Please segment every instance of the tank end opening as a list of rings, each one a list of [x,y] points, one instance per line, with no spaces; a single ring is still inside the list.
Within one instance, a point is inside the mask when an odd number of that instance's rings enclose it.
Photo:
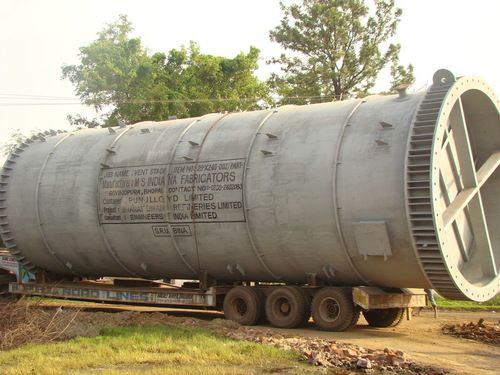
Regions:
[[[408,210],[415,246],[423,269],[433,287],[443,296],[454,299],[468,299],[481,302],[491,299],[500,292],[500,131],[499,100],[491,88],[478,77],[462,77],[455,81],[453,74],[446,70],[438,70],[433,77],[434,84],[428,91],[419,107],[410,137],[408,156]],[[424,135],[430,132],[432,140],[427,140]],[[415,138],[419,142],[411,142]]]

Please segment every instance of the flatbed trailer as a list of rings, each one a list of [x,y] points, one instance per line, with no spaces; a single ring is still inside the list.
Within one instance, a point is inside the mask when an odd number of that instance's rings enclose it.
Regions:
[[[27,283],[13,282],[9,284],[9,292],[13,294],[29,295],[56,298],[80,300],[98,302],[115,302],[131,304],[139,304],[155,306],[178,306],[199,307],[221,309],[220,302],[231,287],[211,287],[206,290],[191,288],[174,287],[160,283],[154,287],[124,287],[104,282],[90,282],[55,283],[57,284],[31,282]],[[422,307],[426,305],[426,294],[420,289],[404,289],[400,292],[388,292],[376,287],[352,287],[354,303],[363,309],[367,310],[398,307],[407,308]],[[254,286],[265,293],[270,291],[274,286]],[[313,294],[315,288],[302,288],[309,294]]]
[[[191,309],[205,309],[223,311],[226,317],[241,324],[250,325],[258,323],[265,314],[272,325],[285,328],[294,328],[310,320],[311,314],[319,329],[334,331],[345,330],[355,325],[362,312],[369,324],[376,327],[391,327],[400,323],[404,318],[411,319],[410,309],[427,305],[427,294],[421,289],[395,289],[389,290],[371,286],[338,286],[318,285],[312,277],[309,285],[290,285],[271,283],[248,282],[235,284],[219,285],[216,280],[187,281],[180,286],[165,282],[130,278],[103,278],[95,280],[81,280],[73,281],[56,278],[52,275],[42,272],[35,274],[28,272],[4,249],[0,254],[0,268],[7,277],[4,283],[4,290],[8,284],[8,292],[13,295],[36,296],[69,300],[161,307],[173,307]]]
[[[38,296],[98,302],[136,304],[165,307],[174,306],[183,306],[191,308],[195,307],[200,308],[217,308],[217,297],[222,297],[226,293],[228,288],[220,288],[212,287],[203,291],[199,289],[179,288],[158,283],[158,285],[153,287],[124,287],[105,282],[99,282],[87,281],[89,282],[51,283],[10,283],[9,288],[9,292],[14,294]]]

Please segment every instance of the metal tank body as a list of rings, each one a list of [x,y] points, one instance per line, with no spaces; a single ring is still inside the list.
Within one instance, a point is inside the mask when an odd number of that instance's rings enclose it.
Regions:
[[[485,301],[499,292],[500,224],[500,139],[499,101],[491,89],[479,79],[466,77],[455,80],[452,74],[443,70],[436,73],[433,86],[425,92],[395,96],[372,96],[364,99],[303,106],[290,106],[255,112],[205,115],[200,118],[150,122],[110,129],[86,129],[68,133],[34,136],[11,154],[2,173],[0,223],[4,242],[26,267],[44,269],[61,275],[88,276],[127,276],[149,278],[198,278],[202,271],[219,280],[242,280],[305,283],[311,274],[333,285],[365,285],[434,288],[447,297]]]

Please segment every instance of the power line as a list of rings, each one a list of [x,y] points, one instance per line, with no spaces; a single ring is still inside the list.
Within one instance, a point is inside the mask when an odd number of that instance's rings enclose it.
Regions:
[[[8,93],[7,93],[0,93],[0,100],[5,99],[26,100],[38,99],[57,100],[78,100],[78,98],[76,97],[54,96],[48,95],[24,94]]]
[[[108,105],[123,104],[156,104],[179,103],[217,102],[256,102],[264,100],[266,99],[260,97],[258,98],[209,98],[187,99],[173,99],[151,100],[134,100],[120,101],[116,103],[111,103]],[[0,106],[55,106],[78,105],[87,105],[80,102],[29,102],[31,103],[23,102],[2,102],[2,98],[0,96]],[[332,100],[336,97],[332,95],[328,96],[301,96],[281,97],[276,99],[283,100],[311,100],[315,99]]]
[[[0,101],[0,106],[4,107],[13,106],[69,106],[84,105],[81,103],[1,103]]]
[[[0,106],[69,106],[74,105],[72,106],[79,105],[84,105],[84,104],[80,102],[70,103],[2,103],[0,100]]]

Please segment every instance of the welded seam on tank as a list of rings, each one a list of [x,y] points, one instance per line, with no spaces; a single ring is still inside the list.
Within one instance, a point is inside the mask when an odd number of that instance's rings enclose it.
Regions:
[[[373,284],[366,279],[365,279],[356,267],[347,248],[341,225],[339,212],[340,208],[339,205],[338,182],[338,167],[341,163],[340,156],[342,149],[342,145],[345,133],[346,127],[350,125],[350,122],[353,116],[358,109],[366,100],[359,100],[357,104],[353,108],[346,118],[341,129],[336,147],[333,172],[333,193],[334,197],[333,202],[333,208],[335,217],[337,233],[341,244],[342,249],[344,252],[347,260],[352,269],[359,278],[368,285]]]
[[[100,221],[100,210],[101,206],[100,201],[101,174],[99,173],[97,181],[96,198],[96,205],[99,225],[98,224],[100,234],[103,241],[105,245],[106,250],[111,256],[116,263],[126,272],[132,276],[138,277],[142,277],[141,275],[129,269],[120,258],[116,252],[113,248],[107,237],[107,234],[104,228]],[[107,149],[113,149],[121,137],[125,135],[128,131],[132,130],[136,126],[129,126],[119,134],[115,137]],[[109,157],[109,153],[105,155],[103,160],[103,164],[105,164]]]
[[[35,215],[37,223],[38,228],[44,245],[49,254],[57,260],[63,267],[68,269],[71,273],[77,276],[82,276],[77,273],[63,261],[59,257],[55,252],[50,245],[43,229],[43,224],[40,217],[40,189],[42,177],[49,160],[54,153],[58,146],[67,139],[75,133],[69,133],[57,142],[46,157],[43,163],[39,172],[35,189]]]
[[[160,134],[155,141],[151,147],[151,152],[154,153],[157,148],[157,147],[161,142],[163,139],[165,135],[171,127],[171,125],[169,124],[164,124],[165,128]]]
[[[172,234],[170,237],[172,245],[179,256],[188,269],[196,276],[198,275],[197,271],[190,264],[181,251],[175,239],[170,221],[169,220],[170,213],[170,209],[168,197],[168,177],[167,182],[165,188],[165,196],[164,194],[165,207],[166,223],[168,231]],[[175,156],[177,152],[177,148],[182,140],[184,136],[194,124],[200,121],[204,118],[214,114],[207,114],[200,117],[189,123],[181,133],[177,139],[173,147],[167,163],[167,173],[166,171],[167,178],[170,173],[172,164],[174,160]]]
[[[245,163],[246,163],[243,175],[242,183],[243,185],[243,207],[246,214],[248,208],[247,204],[248,200],[247,193],[248,191],[246,181],[247,183],[247,177],[250,161],[250,156],[258,134],[260,133],[260,131],[269,118],[274,114],[278,112],[278,110],[271,110],[260,123],[257,128],[249,144],[247,152],[245,156]],[[260,263],[267,273],[276,280],[278,281],[282,279],[281,276],[276,275],[266,263],[263,258],[264,255],[258,251],[251,228],[250,227],[248,217],[245,221],[246,228],[248,235],[249,241],[253,252]]]
[[[229,113],[225,113],[210,125],[203,138],[199,146],[195,161],[194,162],[195,166],[194,170],[196,171],[196,167],[198,164],[200,155],[201,155],[202,148],[209,134],[216,125],[223,119],[229,115]],[[201,268],[199,254],[199,250],[197,237],[196,224],[195,216],[193,214],[193,235],[196,252],[199,271]],[[191,194],[191,203],[194,203],[194,194]],[[195,185],[194,178],[193,180],[192,191],[194,192]],[[194,210],[193,208],[191,213],[194,214]]]

